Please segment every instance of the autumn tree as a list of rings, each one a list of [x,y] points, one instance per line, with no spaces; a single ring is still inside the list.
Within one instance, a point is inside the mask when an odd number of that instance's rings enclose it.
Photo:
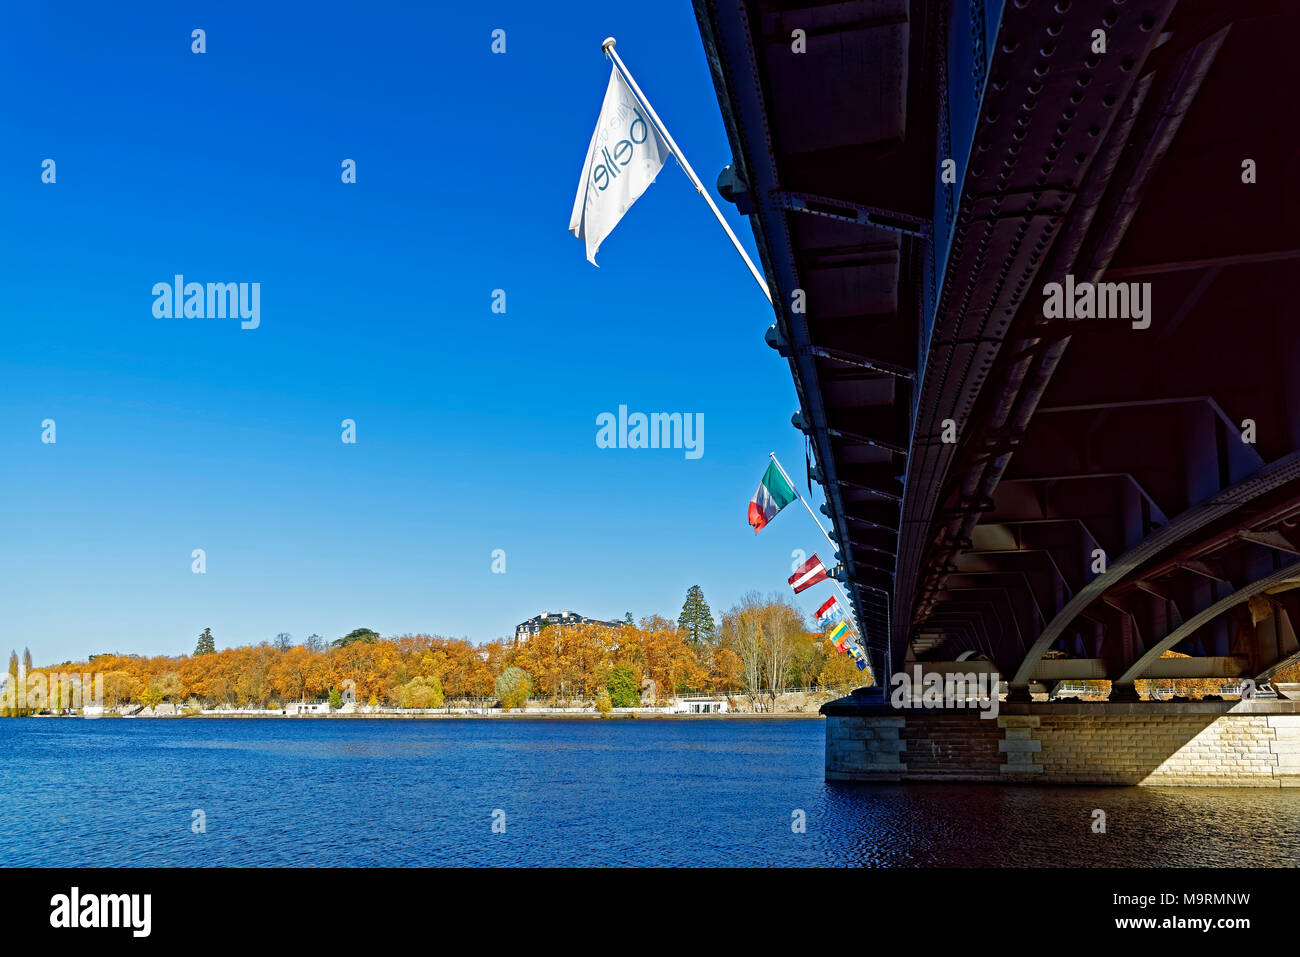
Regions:
[[[531,677],[519,667],[510,666],[498,677],[495,683],[495,695],[501,702],[503,709],[507,711],[524,707],[531,692]]]
[[[7,679],[3,707],[0,711],[0,716],[9,717],[18,716],[20,712],[18,708],[20,695],[19,680],[19,663],[16,651],[12,651],[8,664]]]
[[[644,618],[638,629],[620,629],[616,658],[618,662],[633,664],[643,679],[650,678],[662,693],[671,694],[708,687],[708,672],[701,664],[695,649],[685,641],[684,634],[673,621],[657,616]]]
[[[292,637],[290,633],[286,632],[279,632],[274,639],[274,646],[278,651],[285,652],[289,650],[292,646]]]
[[[514,663],[534,677],[538,691],[561,700],[570,700],[574,697],[595,692],[602,664],[608,657],[615,643],[612,637],[613,629],[603,625],[585,624],[581,625],[557,625],[540,631],[517,649]]]
[[[174,701],[180,700],[184,695],[184,690],[180,675],[174,671],[168,671],[157,675],[151,683],[151,687],[158,692],[160,701],[170,698]]]
[[[718,647],[713,650],[709,662],[709,682],[712,690],[720,692],[733,692],[740,688],[744,670],[740,657],[730,647]]]
[[[757,707],[757,696],[761,694],[763,682],[763,628],[764,604],[758,592],[751,592],[743,596],[740,602],[723,616],[722,636],[725,646],[736,655],[740,668],[740,686],[750,699],[752,705]]]
[[[398,706],[402,708],[425,709],[436,709],[442,707],[444,698],[442,688],[437,675],[431,676],[417,676],[401,687],[398,697]]]
[[[863,683],[863,674],[857,670],[854,658],[847,653],[839,653],[829,641],[825,641],[826,649],[826,656],[817,678],[818,684],[822,687],[844,694],[849,693],[854,687]]]
[[[685,632],[689,642],[696,647],[713,642],[716,636],[716,624],[708,604],[699,585],[692,585],[688,590],[682,610],[678,620],[678,628]]]
[[[802,633],[794,640],[786,677],[786,685],[790,687],[809,687],[818,683],[818,677],[825,663],[827,656],[826,646],[822,632]]]
[[[777,695],[785,687],[790,665],[796,654],[797,646],[805,637],[805,625],[801,613],[784,597],[771,599],[765,611],[763,627],[763,655],[768,684],[768,692],[774,709]]]
[[[312,675],[311,654],[301,647],[294,647],[284,651],[279,660],[272,663],[267,676],[272,691],[283,699],[306,699],[308,685]]]
[[[130,682],[129,677],[124,671],[115,670],[106,673],[104,677],[104,705],[109,708],[116,708],[122,703],[129,700],[130,690]]]
[[[640,685],[636,673],[630,666],[623,664],[615,667],[610,671],[605,687],[610,701],[614,707],[637,707],[640,703]]]

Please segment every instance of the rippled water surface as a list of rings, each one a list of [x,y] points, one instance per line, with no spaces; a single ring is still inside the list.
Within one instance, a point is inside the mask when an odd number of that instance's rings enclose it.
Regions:
[[[0,720],[0,865],[326,865],[662,865],[927,866],[940,865],[1299,865],[1300,861],[1300,789],[1052,788],[985,785],[828,785],[822,780],[824,724],[816,719],[631,721],[477,720],[27,720]],[[1092,833],[1093,810],[1106,812],[1107,834]],[[205,811],[207,833],[191,832],[193,810]],[[504,811],[505,833],[492,833],[493,811]],[[806,815],[806,834],[791,827],[795,810]]]

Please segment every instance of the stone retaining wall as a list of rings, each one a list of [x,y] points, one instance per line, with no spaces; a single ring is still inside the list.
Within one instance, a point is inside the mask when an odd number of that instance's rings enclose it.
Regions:
[[[1279,787],[1300,787],[1300,701],[1002,704],[997,719],[981,718],[978,710],[896,710],[847,698],[826,704],[826,779],[832,781],[981,781],[1011,783]]]

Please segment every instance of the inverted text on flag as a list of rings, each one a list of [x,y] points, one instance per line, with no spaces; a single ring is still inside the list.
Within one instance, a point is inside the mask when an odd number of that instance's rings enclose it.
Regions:
[[[594,264],[598,248],[627,211],[655,179],[670,154],[668,146],[653,124],[647,123],[640,105],[616,68],[612,67],[610,79],[597,124],[592,136],[572,212],[568,231],[585,242],[588,260]]]

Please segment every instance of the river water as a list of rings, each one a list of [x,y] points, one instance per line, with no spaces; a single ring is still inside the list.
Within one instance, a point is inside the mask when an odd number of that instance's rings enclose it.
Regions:
[[[0,865],[96,866],[428,866],[432,865],[917,866],[971,865],[1300,866],[1300,790],[828,784],[823,781],[824,724],[820,719],[660,720],[33,719],[0,721]],[[1105,834],[1093,831],[1098,809],[1105,814]]]

